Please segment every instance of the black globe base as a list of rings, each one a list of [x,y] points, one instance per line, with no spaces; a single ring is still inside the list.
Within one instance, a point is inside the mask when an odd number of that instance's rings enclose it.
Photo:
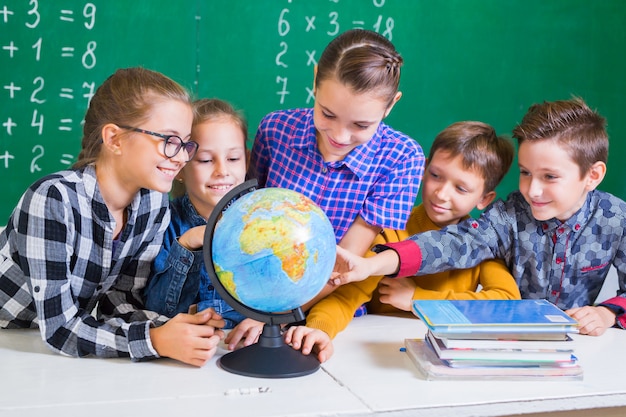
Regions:
[[[279,325],[272,325],[266,324],[257,343],[226,354],[218,360],[219,366],[229,372],[246,376],[264,378],[287,378],[304,376],[313,373],[319,369],[320,363],[314,355],[305,355],[285,344]]]

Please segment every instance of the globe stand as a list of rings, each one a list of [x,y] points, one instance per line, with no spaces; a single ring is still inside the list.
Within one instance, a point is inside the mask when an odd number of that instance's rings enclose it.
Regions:
[[[283,378],[304,376],[319,370],[320,363],[315,356],[302,354],[302,352],[287,345],[284,341],[280,325],[302,321],[305,317],[300,307],[285,313],[268,313],[256,310],[245,305],[231,295],[218,278],[212,259],[212,247],[214,230],[218,220],[222,214],[234,201],[257,188],[258,184],[256,180],[250,180],[234,188],[221,199],[213,210],[208,219],[204,239],[204,259],[207,272],[213,285],[223,299],[237,311],[249,318],[266,323],[257,343],[239,349],[224,355],[218,360],[218,365],[228,372],[246,376],[265,378]]]
[[[285,344],[279,324],[271,325],[266,324],[257,343],[226,354],[218,360],[219,365],[227,371],[240,375],[264,378],[280,378],[305,376],[318,370],[320,363],[314,356],[307,356]]]

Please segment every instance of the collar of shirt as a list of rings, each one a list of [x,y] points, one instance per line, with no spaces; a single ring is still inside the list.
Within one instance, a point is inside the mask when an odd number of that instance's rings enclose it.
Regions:
[[[295,149],[305,149],[309,152],[316,154],[318,159],[328,166],[334,168],[339,168],[343,165],[361,179],[371,170],[371,163],[381,145],[385,125],[381,122],[371,139],[367,142],[358,146],[354,149],[342,160],[334,162],[325,162],[318,148],[317,144],[316,131],[313,120],[313,110],[311,109],[306,116],[304,133],[300,135],[293,135],[291,138],[291,146]]]
[[[195,226],[200,225],[204,225],[207,223],[207,219],[198,214],[198,213],[193,205],[190,200],[188,194],[184,194],[181,199],[181,203],[182,213],[181,213],[187,220],[190,224]]]
[[[112,224],[114,221],[100,190],[98,181],[97,180],[95,164],[91,163],[78,171],[82,170],[82,182],[87,196],[92,196],[93,200],[92,205],[93,217],[104,223]],[[126,224],[134,224],[142,203],[142,196],[151,192],[147,189],[140,189],[127,207],[128,218],[126,220]]]
[[[91,204],[94,218],[105,224],[113,222],[110,212],[103,198],[97,181],[95,164],[92,163],[78,170],[77,174],[81,176],[82,183],[87,196],[92,196],[93,200]]]
[[[581,225],[586,224],[590,214],[590,204],[592,192],[587,194],[586,199],[581,208],[577,212],[564,222],[562,222],[555,218],[541,222],[541,228],[544,233],[557,233],[560,235],[567,231],[572,231],[577,232],[581,229]]]

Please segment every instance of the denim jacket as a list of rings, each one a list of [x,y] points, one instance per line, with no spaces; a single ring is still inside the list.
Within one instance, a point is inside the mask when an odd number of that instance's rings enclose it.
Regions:
[[[198,304],[198,311],[211,307],[218,313],[222,315],[226,322],[225,328],[232,328],[246,317],[236,311],[223,300],[210,281],[204,264],[203,253],[202,249],[191,251],[182,246],[178,241],[178,237],[193,227],[206,225],[206,220],[199,215],[191,203],[187,194],[170,202],[171,216],[171,221],[164,237],[163,245],[152,266],[151,276],[144,293],[146,308],[172,318],[179,313],[187,313],[192,304]]]

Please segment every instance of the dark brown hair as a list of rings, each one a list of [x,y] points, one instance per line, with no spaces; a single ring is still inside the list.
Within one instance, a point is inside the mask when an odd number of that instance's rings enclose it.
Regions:
[[[375,32],[361,29],[353,29],[343,33],[330,42],[323,52],[318,63],[315,82],[316,88],[324,80],[333,78],[352,89],[355,93],[374,92],[379,95],[391,105],[399,87],[400,75],[400,69],[404,61],[391,42],[384,37]]]
[[[464,169],[474,170],[481,174],[484,179],[484,194],[493,191],[508,171],[512,163],[514,154],[514,148],[510,140],[498,135],[493,127],[485,123],[474,121],[462,121],[450,125],[437,135],[430,149],[429,160],[433,158],[437,151],[447,151],[452,158],[461,155]]]
[[[527,141],[555,140],[561,147],[567,151],[573,161],[579,166],[581,179],[587,173],[594,163],[599,161],[606,163],[608,158],[608,137],[605,118],[592,109],[591,110],[581,98],[575,97],[571,99],[535,104],[530,107],[520,123],[513,129],[513,137],[517,139],[519,145]]]

